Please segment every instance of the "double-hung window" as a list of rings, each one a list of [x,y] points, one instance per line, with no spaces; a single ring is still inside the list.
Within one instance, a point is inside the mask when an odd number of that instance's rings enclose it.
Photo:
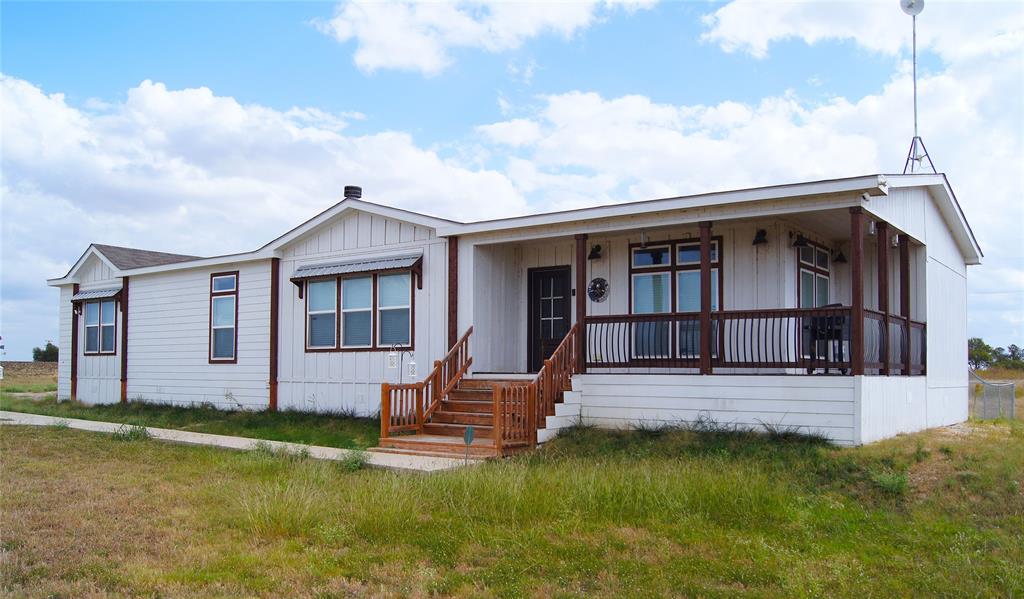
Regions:
[[[383,346],[409,346],[411,342],[411,277],[409,272],[393,274],[382,274],[378,276],[378,303],[377,307],[378,315],[378,345]]]
[[[336,347],[337,323],[337,279],[330,279],[326,280],[309,281],[307,285],[307,346],[312,349],[323,348],[332,348]]]
[[[85,322],[85,354],[116,354],[116,302],[112,300],[104,300],[102,301],[86,302],[84,306]]]
[[[372,328],[373,308],[373,276],[362,276],[342,279],[342,348],[369,348],[373,346]]]
[[[830,303],[830,256],[828,250],[816,245],[808,245],[798,249],[799,271],[799,308],[812,308],[824,306]]]
[[[210,355],[209,362],[214,363],[234,363],[237,359],[237,332],[238,272],[216,273],[211,276],[210,321]]]

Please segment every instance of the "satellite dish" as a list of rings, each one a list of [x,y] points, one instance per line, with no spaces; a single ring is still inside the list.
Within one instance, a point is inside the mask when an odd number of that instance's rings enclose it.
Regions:
[[[911,16],[916,16],[922,12],[924,7],[924,0],[900,0],[900,6],[903,12]]]

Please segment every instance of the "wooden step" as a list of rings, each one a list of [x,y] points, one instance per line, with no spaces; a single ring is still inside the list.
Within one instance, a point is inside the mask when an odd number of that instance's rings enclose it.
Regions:
[[[464,388],[458,387],[449,392],[448,399],[456,401],[485,401],[493,403],[493,389],[473,388]]]
[[[493,401],[465,400],[449,400],[443,401],[440,405],[439,410],[455,412],[482,413],[493,414]]]
[[[398,450],[412,453],[437,455],[442,454],[446,457],[464,457],[466,453],[466,448],[461,438],[431,434],[424,434],[420,435],[408,435],[379,439],[379,450]],[[469,453],[471,457],[493,457],[495,452],[493,439],[476,437],[470,447]]]
[[[423,433],[428,435],[452,437],[461,443],[467,425],[448,423],[440,423],[430,422],[423,425]],[[492,437],[493,426],[474,425],[474,434],[476,438],[488,438]]]
[[[479,413],[455,411],[450,411],[444,408],[442,403],[442,409],[435,411],[431,416],[430,423],[447,423],[480,426],[493,426],[493,413]]]
[[[410,449],[391,447],[377,447],[366,450],[378,453],[446,458],[463,459],[467,457],[464,448],[458,451],[452,450],[434,450]],[[494,450],[492,449],[485,453],[481,452],[474,453],[472,450],[468,457],[473,461],[477,461],[487,458],[494,457]]]

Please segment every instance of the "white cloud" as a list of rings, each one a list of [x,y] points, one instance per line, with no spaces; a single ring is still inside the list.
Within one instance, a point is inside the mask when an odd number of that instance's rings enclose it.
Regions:
[[[320,31],[343,43],[355,40],[357,46],[354,56],[355,63],[362,71],[373,72],[379,69],[417,70],[426,75],[436,75],[453,63],[450,50],[458,48],[475,48],[496,52],[518,48],[528,39],[546,34],[552,34],[568,38],[598,20],[601,11],[621,7],[630,12],[653,4],[652,0],[625,2],[586,0],[571,2],[540,2],[516,3],[488,0],[467,2],[374,2],[352,1],[340,3],[332,19],[312,22]]]
[[[478,126],[476,130],[495,143],[512,146],[521,146],[535,143],[540,139],[541,135],[539,123],[526,119],[515,119],[487,125]]]
[[[61,94],[47,94],[27,81],[4,75],[0,81],[0,133],[3,139],[2,171],[3,331],[8,348],[26,349],[56,335],[56,293],[44,287],[44,279],[62,275],[91,241],[204,256],[253,249],[339,200],[344,184],[360,184],[369,200],[453,218],[489,218],[523,212],[526,202],[503,173],[465,164],[417,145],[407,133],[385,131],[369,135],[344,135],[346,121],[362,115],[336,115],[312,108],[295,108],[285,111],[243,104],[205,88],[169,90],[163,84],[146,81],[129,90],[123,104],[88,104],[102,110],[92,111],[70,105]]]
[[[894,0],[875,0],[864,2],[770,2],[734,1],[705,16],[704,23],[710,28],[701,39],[717,44],[726,52],[745,51],[758,58],[767,57],[771,43],[797,38],[811,45],[826,40],[849,40],[866,49],[892,55],[909,48],[911,39],[911,22]],[[1020,47],[1024,6],[1016,2],[929,1],[918,19],[918,48],[932,50],[949,62],[985,55],[1003,55]]]

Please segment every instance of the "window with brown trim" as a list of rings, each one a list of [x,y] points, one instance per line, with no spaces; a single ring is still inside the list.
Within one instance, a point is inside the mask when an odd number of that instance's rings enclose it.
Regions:
[[[239,278],[238,271],[211,274],[210,291],[210,306],[209,363],[237,363],[238,290]]]
[[[306,351],[384,351],[396,347],[412,350],[414,339],[414,297],[411,271],[387,271],[353,276],[305,280],[306,332]]]
[[[807,246],[797,248],[798,276],[797,284],[798,288],[798,300],[800,308],[815,308],[830,304],[830,267],[831,263],[829,250],[825,247],[809,241]]]
[[[84,355],[116,355],[116,300],[110,299],[97,301],[83,302],[85,339],[84,350]]]
[[[679,313],[697,313],[701,310],[700,277],[700,240],[672,240],[645,245],[630,244],[630,314]],[[675,353],[681,357],[699,357],[699,321],[696,317],[691,320],[681,320],[673,332],[668,321],[637,323],[634,328],[634,358],[662,358],[672,356],[671,347],[676,346]],[[721,310],[723,295],[721,281],[722,259],[722,237],[712,237],[710,251],[711,273],[711,311]],[[713,328],[713,335],[717,338],[717,328]],[[713,348],[719,344],[713,341]]]

